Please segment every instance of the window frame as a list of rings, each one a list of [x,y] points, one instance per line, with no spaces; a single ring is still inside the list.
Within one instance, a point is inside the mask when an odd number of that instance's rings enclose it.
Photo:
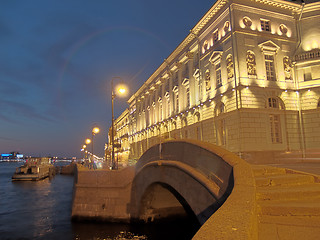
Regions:
[[[221,61],[217,61],[215,64],[215,68],[216,84],[216,89],[220,88],[222,85],[222,81],[221,66]]]
[[[260,18],[260,26],[262,31],[267,32],[271,32],[271,21],[267,19],[264,19]]]
[[[265,71],[266,73],[266,80],[271,81],[276,81],[276,77],[275,60],[275,55],[273,54],[264,54]]]
[[[274,144],[282,143],[282,139],[281,124],[281,118],[280,114],[269,114],[270,132],[271,142]]]

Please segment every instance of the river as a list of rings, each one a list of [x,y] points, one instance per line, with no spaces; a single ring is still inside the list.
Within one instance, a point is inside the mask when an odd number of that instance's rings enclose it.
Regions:
[[[84,222],[80,223],[70,222],[71,211],[73,180],[73,176],[61,175],[57,175],[51,179],[46,179],[39,181],[11,182],[11,178],[15,170],[22,163],[10,162],[0,162],[0,240],[6,240],[53,239],[64,240],[75,239],[80,240],[119,239],[120,234],[127,236],[120,239],[130,239],[134,236],[138,236],[140,239],[157,240],[184,240],[191,239],[198,227],[190,220],[189,220],[158,224],[140,225],[95,223]]]

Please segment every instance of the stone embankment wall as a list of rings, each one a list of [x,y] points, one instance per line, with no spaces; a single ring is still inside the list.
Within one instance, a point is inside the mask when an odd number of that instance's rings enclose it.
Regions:
[[[113,222],[130,222],[130,215],[128,212],[127,207],[130,202],[131,186],[134,175],[134,168],[130,167],[120,170],[113,171],[111,170],[90,170],[82,166],[77,165],[75,176],[72,211],[72,220],[97,220]]]

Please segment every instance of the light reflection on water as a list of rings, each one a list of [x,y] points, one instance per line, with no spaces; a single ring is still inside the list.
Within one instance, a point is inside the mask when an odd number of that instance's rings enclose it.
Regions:
[[[72,235],[70,219],[71,204],[73,180],[72,176],[57,175],[54,179],[46,179],[39,181],[31,181],[11,182],[11,177],[15,169],[22,163],[0,163],[0,239],[56,239],[65,234],[66,239],[72,239]]]
[[[69,239],[87,240],[110,239],[149,239],[147,240],[191,239],[195,228],[192,222],[186,221],[184,222],[153,225],[141,225],[94,223],[72,223],[70,219],[71,213],[72,192],[73,184],[73,176],[57,175],[52,179],[46,179],[39,181],[12,182],[11,178],[15,170],[22,163],[0,163],[0,240],[12,240],[21,239],[25,240],[56,239],[60,240]]]

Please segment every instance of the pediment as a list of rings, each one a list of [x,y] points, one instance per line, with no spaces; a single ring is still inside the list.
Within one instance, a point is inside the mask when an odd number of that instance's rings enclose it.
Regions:
[[[182,83],[183,86],[185,86],[189,85],[189,79],[187,78],[185,78]]]
[[[174,92],[178,92],[178,86],[174,86],[172,91]]]
[[[261,51],[266,52],[266,51],[277,52],[280,48],[279,46],[270,40],[267,41],[262,43],[258,45],[260,47]]]
[[[212,54],[209,59],[210,62],[213,63],[220,59],[222,55],[223,51],[213,51]]]

